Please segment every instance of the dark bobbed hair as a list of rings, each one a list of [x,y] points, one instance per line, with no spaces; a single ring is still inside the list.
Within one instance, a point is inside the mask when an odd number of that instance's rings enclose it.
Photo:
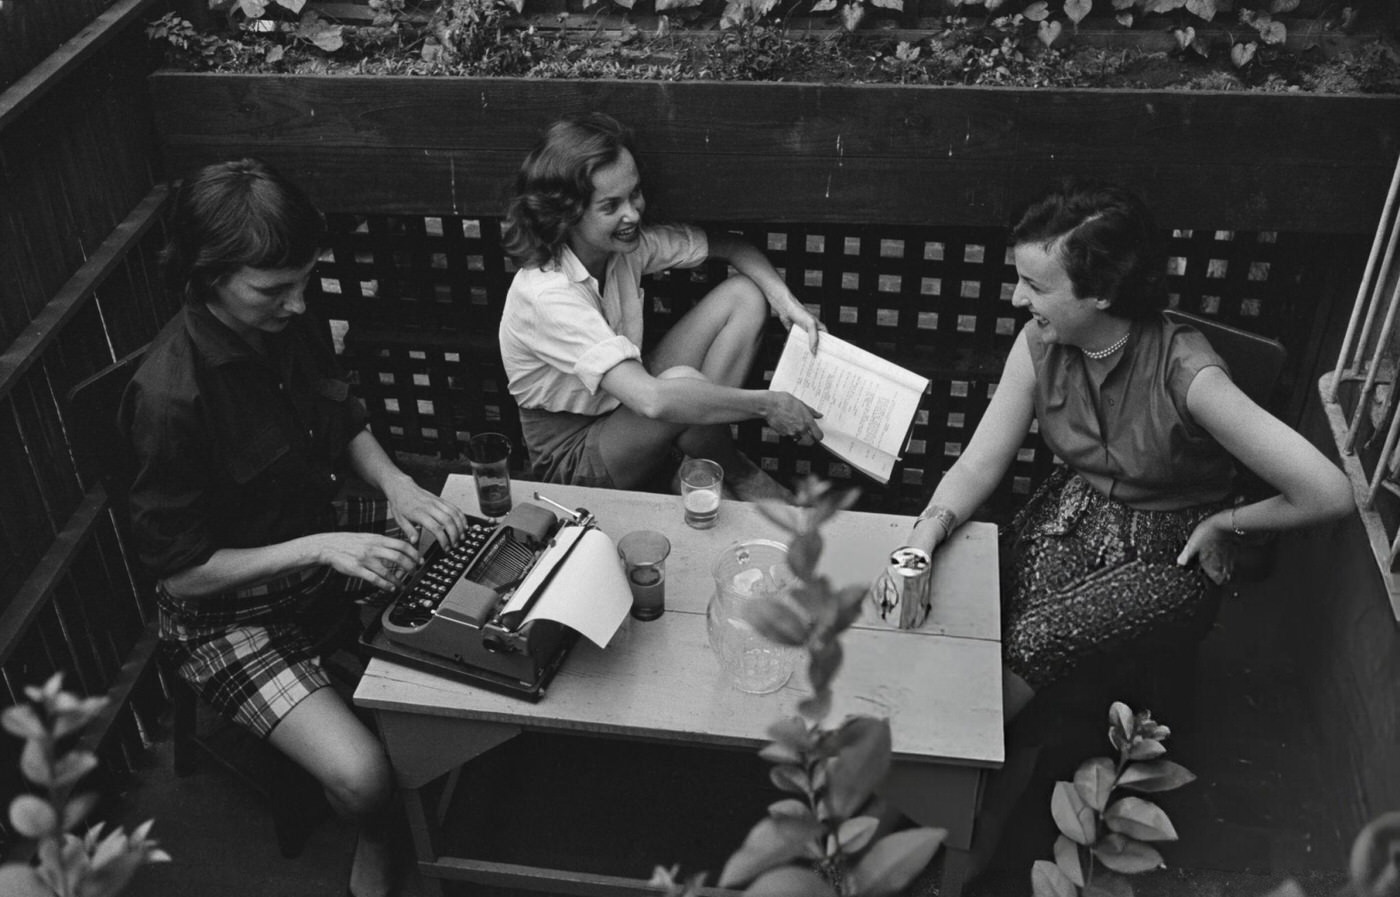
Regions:
[[[553,123],[522,163],[506,206],[504,240],[504,249],[525,267],[539,267],[558,259],[571,227],[581,219],[592,197],[594,172],[616,162],[624,149],[635,157],[632,133],[612,117],[603,113],[592,112],[565,117]]]
[[[1108,313],[1133,320],[1152,316],[1167,305],[1165,257],[1160,234],[1150,210],[1139,197],[1119,185],[1070,178],[1033,203],[1024,212],[1011,232],[1012,245],[1038,244],[1057,257],[1068,275],[1076,298],[1094,297],[1108,301]]]
[[[243,267],[266,269],[300,268],[318,256],[324,245],[325,219],[304,192],[266,163],[252,157],[204,166],[181,183],[175,195],[169,223],[169,237],[160,257],[165,284],[193,305],[209,300],[214,284]]]

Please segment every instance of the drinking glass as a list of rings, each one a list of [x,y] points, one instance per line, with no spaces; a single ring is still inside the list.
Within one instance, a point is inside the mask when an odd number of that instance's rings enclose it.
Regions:
[[[708,529],[715,525],[720,505],[724,473],[723,468],[717,463],[709,459],[687,458],[680,467],[679,477],[683,502],[685,523],[695,529]]]
[[[480,510],[484,517],[499,518],[511,510],[512,505],[508,464],[512,444],[507,436],[499,433],[479,433],[468,441],[468,457],[475,482]]]

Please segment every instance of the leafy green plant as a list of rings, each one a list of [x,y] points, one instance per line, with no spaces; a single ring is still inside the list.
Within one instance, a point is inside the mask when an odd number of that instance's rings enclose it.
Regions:
[[[169,861],[170,857],[147,837],[154,821],[147,821],[129,834],[118,827],[105,834],[101,822],[89,829],[82,838],[68,833],[92,811],[98,797],[91,793],[73,794],[78,782],[98,764],[92,752],[63,749],[64,741],[82,731],[106,706],[107,698],[81,698],[62,690],[62,673],[57,673],[41,687],[27,686],[24,693],[31,703],[8,707],[0,717],[4,730],[26,741],[19,766],[25,778],[46,795],[20,794],[10,803],[9,818],[16,831],[37,842],[36,864],[13,862],[0,867],[0,893],[10,897],[109,897],[120,892],[143,863]]]
[[[811,477],[799,489],[798,502],[805,510],[792,517],[782,508],[761,506],[763,513],[790,534],[788,563],[800,583],[792,588],[789,600],[758,601],[745,611],[747,621],[774,642],[806,650],[812,694],[798,704],[799,716],[778,721],[767,732],[773,740],[759,754],[773,764],[771,779],[777,788],[794,795],[771,805],[724,867],[719,880],[720,887],[746,887],[749,894],[801,894],[805,897],[875,897],[897,894],[929,863],[947,835],[942,829],[914,828],[879,836],[879,800],[873,795],[891,765],[891,733],[888,720],[864,716],[851,716],[832,729],[822,726],[831,708],[831,686],[842,664],[841,634],[859,617],[866,586],[834,587],[828,578],[815,572],[823,547],[819,526],[856,501],[856,490],[838,494]],[[678,884],[676,870],[658,868],[652,881],[672,895],[694,895],[703,883],[703,874]]]
[[[1147,710],[1135,714],[1125,703],[1113,702],[1109,711],[1108,739],[1118,753],[1117,758],[1099,757],[1085,761],[1076,771],[1073,782],[1056,782],[1050,808],[1060,833],[1054,845],[1054,861],[1042,860],[1033,863],[1031,878],[1034,897],[1131,897],[1132,889],[1125,876],[1163,867],[1163,859],[1151,842],[1174,841],[1178,836],[1165,812],[1153,802],[1132,795],[1116,797],[1121,791],[1156,793],[1175,789],[1194,780],[1195,776],[1179,764],[1163,759],[1166,749],[1162,743],[1171,731],[1153,720]]]

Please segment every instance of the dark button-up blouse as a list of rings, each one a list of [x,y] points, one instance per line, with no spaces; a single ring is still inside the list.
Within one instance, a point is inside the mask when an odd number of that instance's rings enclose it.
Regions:
[[[1235,467],[1232,457],[1190,416],[1185,398],[1195,375],[1208,366],[1227,367],[1200,332],[1159,316],[1133,323],[1128,342],[1103,381],[1096,405],[1083,353],[1077,348],[1043,343],[1034,322],[1027,325],[1028,342],[1036,372],[1035,411],[1041,435],[1053,453],[1105,495],[1140,510],[1175,510],[1217,501],[1230,495]]]
[[[139,556],[155,575],[162,578],[205,562],[217,549],[262,547],[333,527],[333,501],[347,472],[346,445],[364,428],[367,416],[363,405],[351,395],[323,325],[306,315],[295,317],[284,332],[266,335],[267,355],[259,354],[204,307],[186,305],[154,340],[123,398],[118,417],[135,453],[136,473],[129,497]]]

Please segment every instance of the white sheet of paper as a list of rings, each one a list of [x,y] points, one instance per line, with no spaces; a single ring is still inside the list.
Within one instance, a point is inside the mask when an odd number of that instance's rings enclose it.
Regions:
[[[601,648],[605,648],[630,611],[632,598],[615,544],[607,535],[597,529],[564,528],[559,537],[577,540],[562,567],[537,598],[525,621],[549,619],[571,627]],[[524,593],[531,580],[543,565],[537,565],[517,592]]]

